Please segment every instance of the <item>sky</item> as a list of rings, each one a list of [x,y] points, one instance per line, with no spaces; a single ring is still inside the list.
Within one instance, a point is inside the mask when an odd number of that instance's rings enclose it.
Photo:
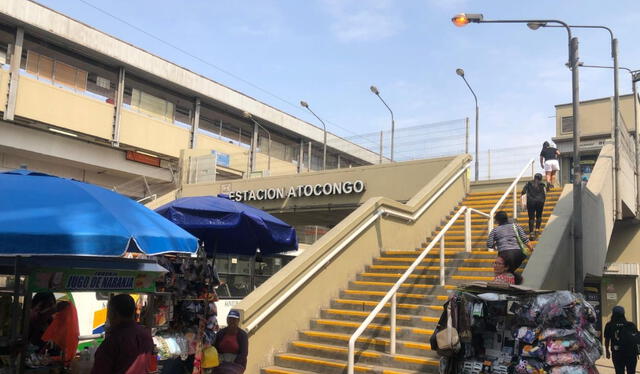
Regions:
[[[389,112],[368,88],[374,84],[395,113],[397,129],[467,117],[474,118],[474,98],[455,70],[461,68],[478,97],[480,109],[480,149],[500,149],[541,143],[555,135],[555,105],[571,102],[571,71],[564,66],[568,59],[567,34],[563,29],[549,28],[532,31],[523,24],[472,24],[458,29],[449,21],[457,12],[482,13],[486,19],[558,19],[574,25],[603,25],[612,29],[619,41],[620,66],[640,70],[639,32],[640,4],[637,0],[547,0],[525,1],[499,0],[265,0],[219,1],[195,0],[178,2],[163,0],[38,0],[42,4],[311,123],[318,124],[317,120],[298,105],[304,99],[315,112],[327,122],[329,132],[346,137],[390,129]],[[580,60],[586,64],[611,66],[609,34],[604,30],[574,30],[580,42]],[[613,95],[612,70],[580,69],[580,99],[585,100]],[[631,85],[628,73],[620,72],[621,95],[631,93]]]

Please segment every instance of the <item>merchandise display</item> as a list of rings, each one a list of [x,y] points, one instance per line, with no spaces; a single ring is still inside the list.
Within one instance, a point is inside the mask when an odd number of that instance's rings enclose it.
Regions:
[[[157,282],[158,292],[153,295],[154,301],[148,304],[151,316],[154,326],[154,341],[160,363],[159,368],[159,373],[172,373],[173,369],[168,368],[178,366],[182,370],[186,369],[194,373],[202,373],[202,351],[212,345],[218,330],[217,311],[215,303],[218,299],[215,289],[220,283],[216,272],[210,260],[203,256],[198,257],[163,257],[158,259],[158,263],[168,270],[163,279]]]
[[[439,345],[448,344],[438,337],[440,332],[453,329],[461,344],[453,355],[441,355],[440,372],[469,374],[490,373],[541,374],[545,373],[574,374],[584,374],[597,373],[595,362],[602,356],[602,350],[594,324],[597,320],[596,310],[580,295],[566,291],[545,292],[530,290],[517,286],[494,288],[486,284],[475,284],[457,289],[445,305],[445,310],[431,339],[432,349],[438,350]]]

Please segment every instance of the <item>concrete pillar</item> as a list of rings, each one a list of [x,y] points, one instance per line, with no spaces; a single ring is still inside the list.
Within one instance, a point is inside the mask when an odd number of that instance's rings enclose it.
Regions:
[[[299,158],[297,169],[297,173],[301,173],[303,171],[303,167],[304,147],[304,140],[302,139],[300,139],[299,154],[298,158]]]
[[[119,67],[118,81],[116,89],[115,105],[113,126],[112,135],[112,145],[117,147],[119,146],[120,126],[120,121],[123,104],[125,83],[125,76],[126,72],[124,67]]]
[[[16,30],[15,42],[13,45],[13,50],[11,51],[10,68],[10,74],[6,107],[4,111],[3,118],[5,120],[14,120],[15,115],[18,87],[20,68],[22,55],[22,51],[24,39],[24,29],[19,26]]]
[[[258,131],[259,131],[257,123],[254,123],[253,131],[251,140],[250,157],[250,172],[252,172],[256,171],[257,154],[258,142]]]
[[[196,96],[194,106],[194,113],[192,117],[192,124],[191,135],[190,148],[194,150],[197,146],[197,134],[199,127],[199,122],[201,106],[201,102],[199,97]]]

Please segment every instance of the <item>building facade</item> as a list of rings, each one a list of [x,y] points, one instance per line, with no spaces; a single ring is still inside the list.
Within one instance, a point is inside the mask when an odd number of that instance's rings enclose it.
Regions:
[[[205,177],[220,180],[291,174],[322,169],[322,129],[241,93],[36,3],[24,0],[7,0],[0,3],[0,156],[0,169],[10,169],[22,166],[57,175],[99,184],[136,198],[162,194],[176,188],[181,150],[191,149],[200,151],[197,170],[202,174],[202,164],[214,162],[214,171]],[[378,163],[378,155],[332,134],[328,134],[327,168],[341,168]]]

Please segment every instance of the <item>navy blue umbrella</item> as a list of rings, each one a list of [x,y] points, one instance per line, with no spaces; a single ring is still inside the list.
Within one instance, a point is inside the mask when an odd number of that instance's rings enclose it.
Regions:
[[[100,256],[121,256],[127,251],[144,253],[152,255],[173,252],[196,253],[198,245],[197,238],[139,203],[115,192],[93,185],[73,180],[21,169],[0,174],[0,256],[31,255],[77,255]]]
[[[258,248],[263,255],[283,252],[297,249],[298,244],[295,229],[288,224],[273,216],[263,211],[250,206],[221,197],[207,196],[181,198],[155,209],[157,212],[194,235],[204,242],[205,248],[209,254],[226,253],[254,255]]]

